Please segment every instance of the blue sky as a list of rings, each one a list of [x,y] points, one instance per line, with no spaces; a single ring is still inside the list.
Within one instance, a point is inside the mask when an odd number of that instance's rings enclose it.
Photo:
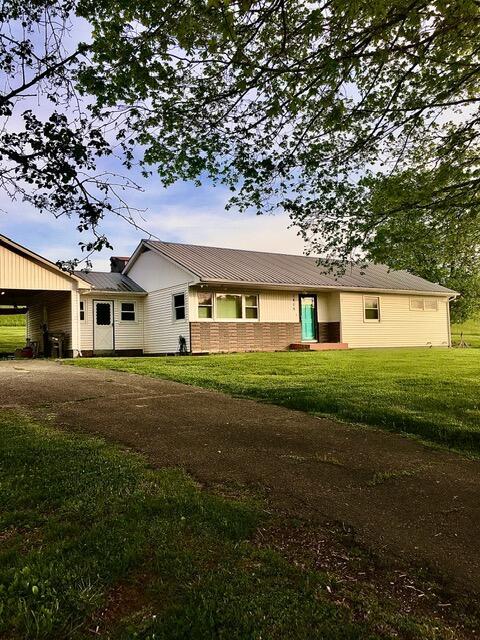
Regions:
[[[232,210],[226,212],[225,207],[229,194],[227,190],[207,183],[199,188],[191,184],[179,183],[165,190],[155,175],[147,180],[139,178],[138,171],[133,171],[131,178],[142,185],[143,192],[128,192],[123,195],[131,206],[145,211],[143,220],[138,220],[142,227],[162,240],[290,253],[302,253],[305,247],[295,230],[290,228],[288,217],[284,215],[268,216],[257,216],[253,214],[241,214]],[[9,237],[53,261],[82,257],[78,242],[88,241],[88,234],[76,231],[76,220],[65,217],[56,220],[51,214],[40,212],[20,200],[13,200],[4,192],[0,191],[0,233]],[[100,231],[107,235],[114,249],[92,256],[93,269],[108,270],[110,255],[130,255],[137,245],[140,238],[146,236],[115,215],[108,215]],[[38,116],[47,118],[52,109],[40,96],[24,100],[17,107],[7,126],[14,130],[23,124],[20,115],[25,109],[32,108]],[[87,23],[74,19],[70,47],[80,40],[89,41],[90,29]],[[118,172],[118,161],[110,157],[101,168],[108,171]],[[128,175],[122,168],[121,173]]]
[[[187,183],[181,183],[165,189],[154,176],[144,183],[144,191],[126,194],[130,205],[146,210],[143,221],[137,216],[138,222],[152,234],[162,240],[289,253],[303,253],[304,243],[289,226],[287,215],[259,216],[224,210],[228,195],[226,190],[208,185],[199,188]],[[13,201],[4,193],[0,193],[0,232],[51,260],[68,259],[81,256],[78,242],[88,240],[88,234],[76,231],[76,219],[61,218],[56,220],[51,214],[40,212],[19,200]],[[130,255],[145,233],[136,230],[122,219],[110,214],[101,227],[114,247],[114,251],[104,251],[92,257],[93,268],[97,270],[108,270],[110,255]]]

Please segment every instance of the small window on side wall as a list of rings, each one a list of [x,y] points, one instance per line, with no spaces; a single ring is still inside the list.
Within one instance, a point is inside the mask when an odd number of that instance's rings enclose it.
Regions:
[[[380,305],[378,297],[364,297],[364,322],[380,322]]]
[[[419,297],[415,297],[410,299],[410,309],[414,311],[424,311],[424,299]]]
[[[413,311],[438,311],[438,303],[437,299],[417,297],[412,297],[414,298],[410,298],[410,309]]]
[[[198,292],[198,317],[201,319],[211,319],[213,316],[213,294],[208,292]]]
[[[175,321],[184,320],[186,316],[185,311],[185,296],[182,292],[181,294],[175,294],[173,297],[173,316]]]
[[[79,306],[79,314],[80,320],[81,322],[85,322],[85,301],[80,301]]]
[[[245,319],[258,319],[258,295],[245,295]]]
[[[136,308],[134,302],[121,302],[121,321],[131,322],[135,322],[136,318]]]

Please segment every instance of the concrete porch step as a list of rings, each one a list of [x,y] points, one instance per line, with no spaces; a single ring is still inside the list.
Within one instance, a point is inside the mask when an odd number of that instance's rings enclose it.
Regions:
[[[314,351],[337,350],[341,350],[348,349],[348,343],[293,343],[289,345],[289,350],[296,351]]]

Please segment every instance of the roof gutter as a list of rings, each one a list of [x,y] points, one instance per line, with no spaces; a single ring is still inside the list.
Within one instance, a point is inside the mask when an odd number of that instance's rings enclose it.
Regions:
[[[261,282],[241,281],[230,281],[219,279],[210,279],[206,280],[201,280],[198,284],[208,286],[227,286],[232,287],[236,286],[277,290],[286,290],[303,292],[330,291],[361,292],[401,294],[410,294],[426,296],[445,297],[458,297],[460,294],[451,290],[441,291],[432,291],[405,289],[370,288],[366,287],[349,287],[337,285],[325,285],[319,286],[287,284],[278,284]]]
[[[130,291],[122,291],[104,290],[93,288],[80,290],[78,291],[83,295],[91,294],[114,295],[123,295],[144,297],[149,293],[145,291],[140,292],[134,291],[136,292]]]

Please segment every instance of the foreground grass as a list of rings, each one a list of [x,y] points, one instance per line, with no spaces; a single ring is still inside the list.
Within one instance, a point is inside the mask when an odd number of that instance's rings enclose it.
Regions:
[[[349,421],[378,426],[389,430],[414,434],[430,441],[476,454],[480,454],[480,353],[474,350],[420,349],[389,349],[307,353],[270,353],[223,355],[196,357],[124,358],[86,359],[72,362],[78,366],[113,369],[169,379],[216,389],[322,415],[333,415]]]
[[[452,343],[455,345],[459,344],[462,338],[467,343],[469,347],[476,348],[480,348],[480,318],[469,320],[461,324],[452,324]]]
[[[298,568],[268,549],[261,549],[247,541],[265,516],[255,504],[231,501],[202,492],[181,470],[150,470],[140,458],[96,439],[71,435],[34,423],[21,416],[5,412],[0,414],[0,636],[11,638],[62,638],[227,639],[320,638],[327,640],[398,638],[420,639],[459,638],[460,618],[451,624],[424,612],[425,599],[419,615],[393,601],[381,601],[370,588],[339,583],[333,575]],[[450,620],[456,618],[453,606],[449,611]]]

